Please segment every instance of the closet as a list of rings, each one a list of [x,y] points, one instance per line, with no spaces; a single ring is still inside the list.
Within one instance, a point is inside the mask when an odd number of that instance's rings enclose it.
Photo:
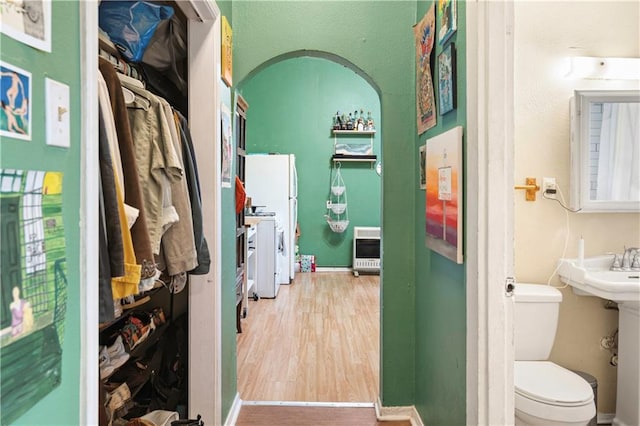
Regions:
[[[102,219],[100,229],[101,263],[106,253],[112,253],[109,242],[123,240],[124,252],[133,245],[135,257],[134,261],[123,256],[125,271],[133,274],[137,289],[120,290],[112,283],[113,298],[121,301],[121,307],[115,306],[115,315],[110,313],[107,304],[101,303],[99,335],[100,356],[100,422],[107,422],[106,413],[115,418],[133,418],[155,409],[177,411],[181,418],[195,418],[198,413],[211,424],[217,423],[219,414],[219,362],[216,358],[219,346],[219,283],[218,257],[220,217],[217,211],[220,195],[218,189],[219,167],[209,167],[219,162],[218,123],[210,118],[218,114],[217,89],[211,75],[219,77],[219,12],[214,4],[205,1],[151,3],[171,7],[174,13],[174,22],[184,27],[185,55],[176,66],[186,85],[177,89],[163,83],[164,74],[126,60],[100,35],[100,75],[107,83],[118,148],[123,148],[122,135],[117,123],[127,117],[132,133],[139,132],[151,111],[164,112],[164,123],[153,118],[152,134],[169,134],[164,146],[150,146],[151,152],[160,152],[163,161],[160,174],[156,163],[141,164],[142,136],[136,135],[130,152],[125,148],[116,156],[113,145],[100,143],[101,165],[101,203]],[[132,187],[130,154],[135,158],[142,209],[131,202]],[[107,221],[117,215],[129,228],[132,240],[127,242],[126,232],[110,231]],[[100,105],[100,140],[109,138],[104,122],[109,118]],[[140,243],[140,218],[147,219],[148,243]],[[112,186],[103,178],[110,170],[104,163],[114,164]],[[159,201],[148,193],[161,180]],[[113,106],[118,97],[125,103],[124,113]],[[175,238],[171,244],[168,237],[172,231],[191,242]],[[114,197],[123,201],[115,207],[104,199]],[[107,256],[107,267],[119,267]],[[139,246],[151,247],[152,256]],[[154,96],[167,101],[157,105]],[[101,264],[101,280],[106,280]],[[102,237],[110,236],[105,245]],[[210,326],[208,334],[202,326]]]

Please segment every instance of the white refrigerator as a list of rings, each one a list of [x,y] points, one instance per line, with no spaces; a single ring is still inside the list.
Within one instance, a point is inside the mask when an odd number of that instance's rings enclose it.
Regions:
[[[295,156],[291,154],[251,154],[246,156],[245,183],[245,190],[248,197],[251,197],[253,206],[265,206],[263,210],[276,213],[277,226],[283,229],[281,240],[277,242],[280,265],[280,284],[290,284],[295,275],[295,233],[297,222],[297,175],[295,163]]]

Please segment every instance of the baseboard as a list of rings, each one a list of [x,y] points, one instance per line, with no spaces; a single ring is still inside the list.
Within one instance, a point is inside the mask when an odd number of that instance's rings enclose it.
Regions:
[[[240,398],[239,393],[236,393],[235,397],[227,417],[224,423],[225,426],[233,426],[236,424],[243,402]]]
[[[602,424],[607,425],[611,425],[615,416],[615,413],[597,413],[597,423],[598,425]]]
[[[316,272],[352,272],[352,268],[346,267],[316,267]]]
[[[375,404],[376,416],[379,421],[410,421],[412,426],[424,426],[423,422],[414,406],[384,407],[383,407],[379,397]]]

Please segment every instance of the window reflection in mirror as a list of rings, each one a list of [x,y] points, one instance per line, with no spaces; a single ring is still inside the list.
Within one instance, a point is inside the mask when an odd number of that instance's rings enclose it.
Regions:
[[[571,200],[573,208],[585,212],[640,212],[640,91],[624,91],[576,91],[572,106],[572,130],[571,153],[572,162],[571,179]]]

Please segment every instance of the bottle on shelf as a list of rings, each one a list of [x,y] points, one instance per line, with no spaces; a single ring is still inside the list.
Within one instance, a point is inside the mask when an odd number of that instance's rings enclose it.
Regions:
[[[348,118],[347,125],[347,129],[345,130],[353,130],[354,128],[354,118],[353,118],[351,113],[349,113]]]
[[[333,130],[340,130],[341,128],[341,120],[339,111],[338,110],[333,118]]]
[[[375,129],[375,127],[371,112],[369,111],[367,116],[366,125],[366,130],[370,131],[374,131]]]
[[[364,114],[362,109],[361,109],[358,116],[356,129],[359,131],[364,131],[365,129],[365,119]]]

